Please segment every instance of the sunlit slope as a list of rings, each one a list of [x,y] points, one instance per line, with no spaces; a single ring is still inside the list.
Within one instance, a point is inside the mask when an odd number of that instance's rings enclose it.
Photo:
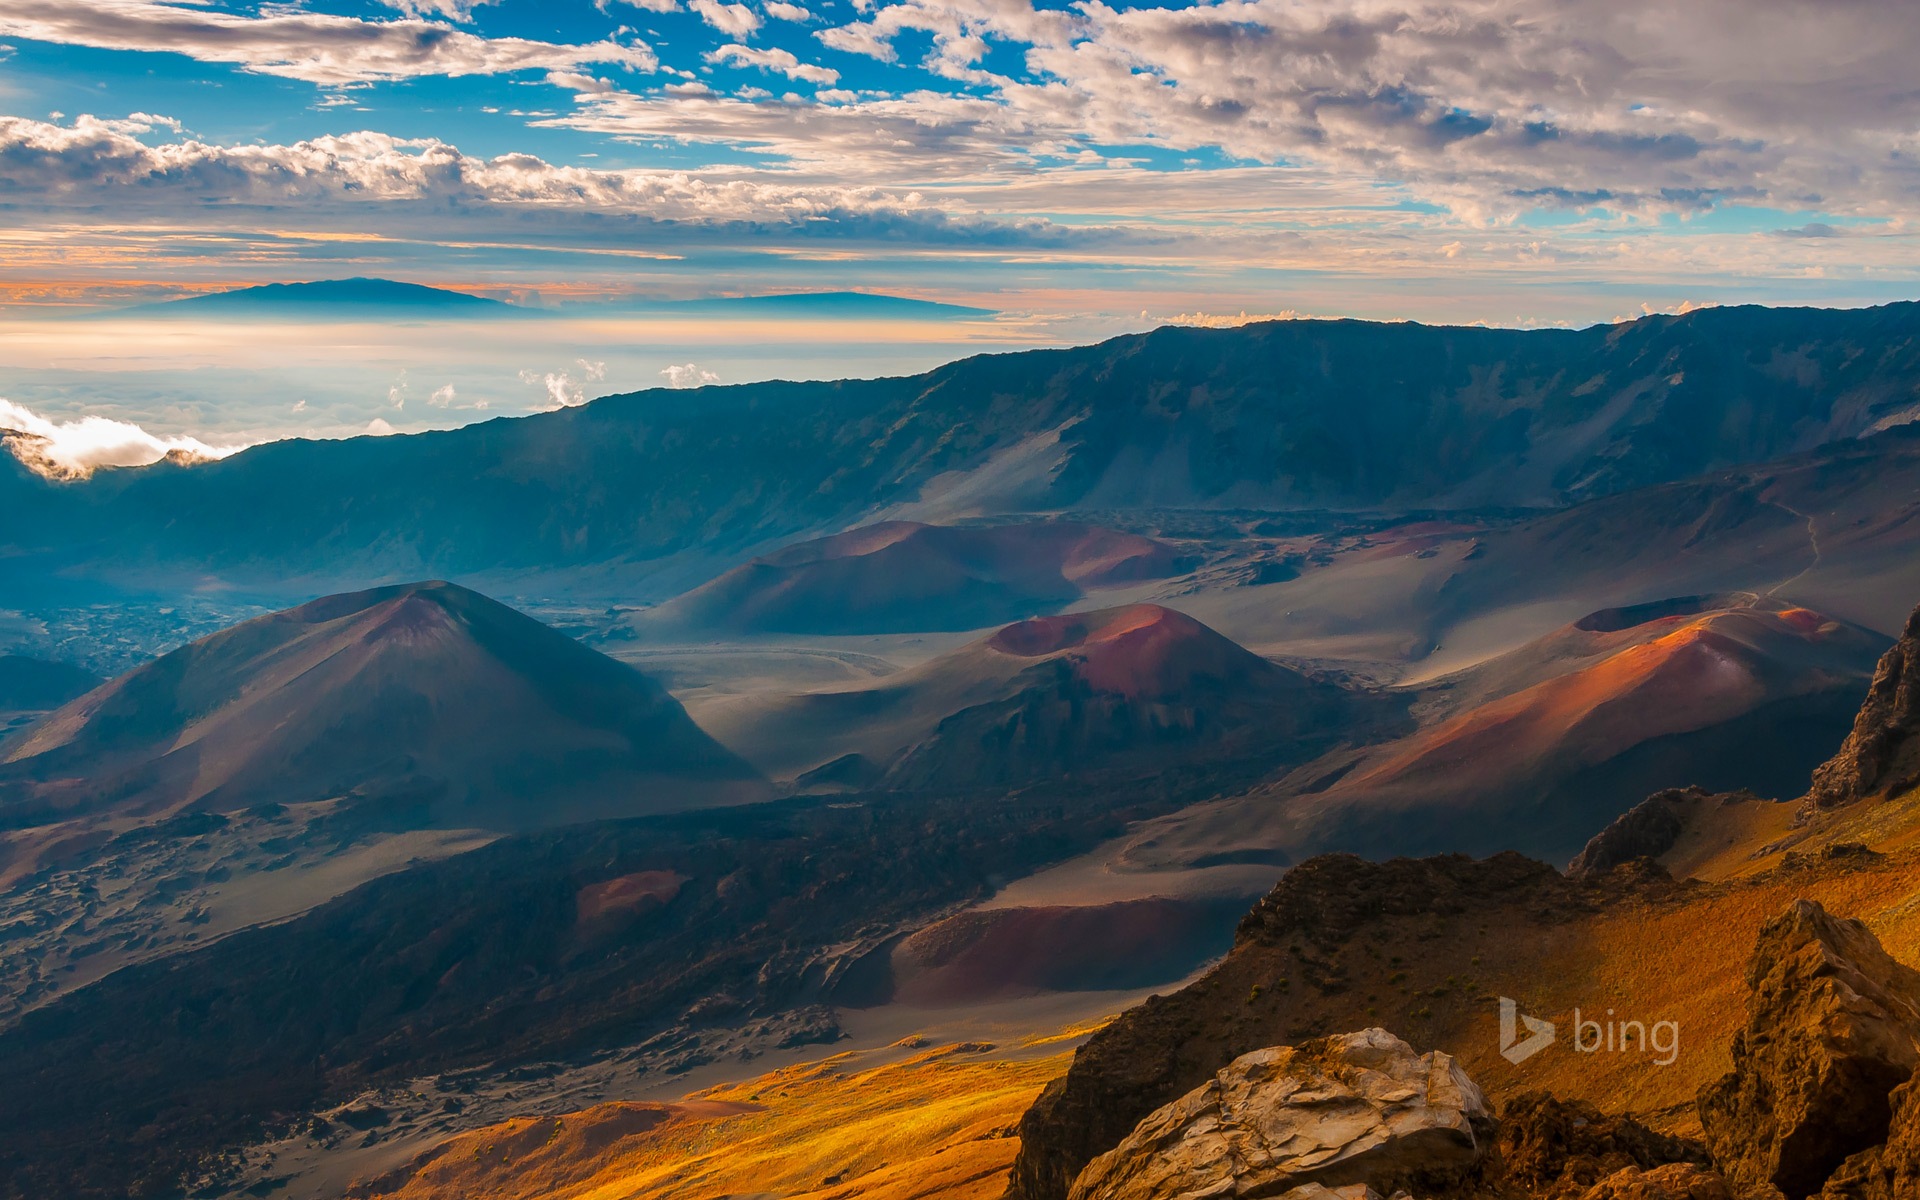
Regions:
[[[1398,740],[1330,755],[1306,770],[1205,809],[1170,816],[1140,835],[1128,856],[1144,864],[1171,864],[1260,849],[1283,852],[1293,862],[1327,850],[1354,850],[1374,857],[1451,850],[1482,854],[1509,848],[1563,862],[1593,833],[1655,789],[1698,783],[1713,789],[1750,788],[1769,795],[1797,794],[1850,726],[1885,641],[1878,635],[1804,607],[1749,596],[1684,598],[1593,614],[1511,651],[1418,688],[1412,711],[1422,727]]]
[[[871,1200],[986,1200],[1000,1196],[1015,1148],[1011,1128],[1042,1087],[1065,1069],[1067,1055],[1014,1058],[966,1044],[937,1048],[893,1064],[860,1070],[854,1055],[841,1055],[700,1093],[677,1105],[607,1104],[563,1117],[515,1120],[455,1137],[389,1177],[361,1184],[352,1195],[407,1200],[702,1200],[745,1195]]]

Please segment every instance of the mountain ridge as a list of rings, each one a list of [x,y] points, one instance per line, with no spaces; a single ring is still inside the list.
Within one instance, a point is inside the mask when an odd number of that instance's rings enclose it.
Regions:
[[[1595,329],[1530,331],[1292,320],[1217,331],[1174,326],[1081,348],[973,357],[912,377],[641,391],[551,413],[403,437],[269,444],[193,469],[110,471],[83,485],[24,487],[11,547],[52,568],[108,574],[196,567],[235,581],[442,576],[618,564],[644,576],[681,569],[698,582],[767,547],[884,518],[940,522],[963,516],[1138,508],[1387,511],[1409,508],[1556,507],[1862,436],[1920,411],[1920,303],[1868,309],[1710,309]]]

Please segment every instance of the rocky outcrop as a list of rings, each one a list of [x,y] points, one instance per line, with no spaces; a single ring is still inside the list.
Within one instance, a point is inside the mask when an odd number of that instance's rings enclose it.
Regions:
[[[1388,1001],[1376,1020],[1398,1027],[1418,1005],[1440,1016],[1482,1008],[1478,996],[1460,988],[1443,989],[1460,964],[1499,953],[1513,941],[1584,918],[1615,897],[1674,889],[1673,881],[1623,870],[1591,881],[1572,881],[1548,865],[1509,853],[1478,861],[1459,856],[1370,862],[1348,854],[1316,857],[1293,868],[1241,922],[1230,954],[1217,968],[1175,994],[1149,998],[1088,1039],[1065,1076],[1051,1084],[1020,1122],[1022,1144],[1007,1194],[1015,1200],[1062,1200],[1086,1163],[1119,1143],[1148,1114],[1208,1082],[1223,1066],[1256,1049],[1322,1037],[1369,1022],[1366,997],[1425,996]],[[1368,950],[1392,944],[1422,946],[1418,959],[1400,965]]]
[[[1883,655],[1853,729],[1836,756],[1815,771],[1807,802],[1817,808],[1835,808],[1876,795],[1906,790],[1920,783],[1920,609],[1915,610],[1897,643]]]
[[[1501,1112],[1498,1132],[1499,1172],[1502,1181],[1511,1191],[1548,1200],[1586,1200],[1597,1188],[1610,1187],[1598,1197],[1639,1196],[1626,1185],[1654,1187],[1681,1176],[1669,1167],[1705,1169],[1710,1163],[1704,1148],[1696,1143],[1658,1133],[1628,1117],[1605,1114],[1585,1101],[1559,1099],[1545,1092],[1525,1093],[1507,1102]]]
[[[1748,1022],[1733,1044],[1733,1071],[1700,1092],[1698,1107],[1708,1147],[1738,1195],[1793,1200],[1816,1195],[1848,1158],[1887,1141],[1892,1118],[1891,1091],[1910,1078],[1920,1060],[1920,974],[1892,959],[1862,923],[1833,917],[1817,903],[1800,899],[1763,928],[1749,966]]]
[[[1887,1142],[1851,1157],[1827,1183],[1820,1200],[1907,1200],[1920,1194],[1920,1071],[1892,1093],[1890,1100],[1892,1112]]]
[[[1427,1189],[1455,1184],[1471,1172],[1489,1149],[1492,1120],[1481,1091],[1450,1056],[1437,1050],[1418,1056],[1407,1043],[1383,1029],[1374,1028],[1288,1047],[1270,1047],[1238,1057],[1207,1083],[1150,1114],[1116,1148],[1092,1160],[1074,1183],[1069,1200],[1174,1200],[1178,1197],[1265,1197],[1318,1194],[1310,1189],[1370,1188],[1383,1194],[1407,1185]]]
[[[1698,787],[1682,789],[1668,789],[1656,793],[1616,819],[1587,842],[1581,853],[1569,863],[1567,874],[1577,877],[1606,872],[1615,866],[1640,858],[1657,858],[1674,847],[1686,825],[1676,806],[1680,802],[1707,798],[1709,793]]]

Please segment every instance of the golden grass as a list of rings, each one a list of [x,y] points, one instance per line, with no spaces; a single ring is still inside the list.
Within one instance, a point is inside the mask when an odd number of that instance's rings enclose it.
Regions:
[[[741,1084],[713,1088],[693,1096],[667,1120],[633,1133],[635,1105],[608,1104],[556,1119],[519,1119],[453,1138],[409,1178],[362,1194],[406,1200],[714,1200],[724,1197],[768,1197],[843,1200],[998,1200],[1018,1144],[1012,1128],[1046,1083],[1065,1071],[1070,1055],[1021,1060],[962,1045],[943,1047],[888,1065],[859,1070],[856,1055],[841,1055],[776,1071]]]

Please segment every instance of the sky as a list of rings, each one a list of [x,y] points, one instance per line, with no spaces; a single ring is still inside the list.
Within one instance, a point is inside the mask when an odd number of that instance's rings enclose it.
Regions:
[[[1710,303],[1867,304],[1914,297],[1920,277],[1920,6],[1909,0],[1222,0],[1158,4],[1009,0],[0,0],[0,325],[0,394],[49,418],[164,410],[151,360],[215,375],[249,369],[203,337],[197,359],[98,324],[64,357],[42,351],[45,319],[245,284],[365,275],[453,287],[599,319],[609,303],[850,288],[980,305],[1001,314],[984,327],[842,332],[872,352],[838,353],[813,330],[729,342],[692,361],[659,328],[554,332],[552,345],[488,363],[501,404],[517,382],[646,342],[617,382],[691,381],[914,368],[982,346],[1050,344],[1155,324],[1285,314],[1527,325],[1586,324]],[[169,410],[156,436],[350,431],[394,415],[375,410],[398,371],[442,375],[471,345],[450,343],[409,367],[402,340],[349,385],[363,407],[302,428],[234,398]]]

